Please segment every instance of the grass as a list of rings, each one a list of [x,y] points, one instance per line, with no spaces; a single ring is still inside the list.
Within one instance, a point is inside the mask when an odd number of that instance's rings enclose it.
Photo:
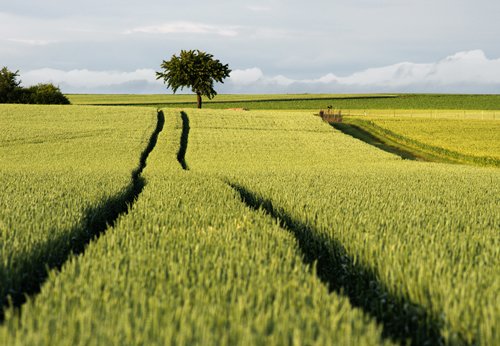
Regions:
[[[178,104],[191,104],[196,106],[196,96],[189,94],[148,94],[142,95],[134,94],[130,95],[124,94],[69,94],[67,96],[73,104],[100,105],[114,105],[118,104],[127,105],[139,105]],[[221,94],[210,100],[204,98],[204,105],[214,103],[249,102],[276,101],[305,100],[330,99],[334,98],[385,97],[390,97],[393,95],[357,94],[254,94],[250,95],[240,94]]]
[[[433,156],[430,157],[419,151],[413,148],[409,148],[399,143],[390,140],[386,137],[378,136],[380,137],[375,136],[372,132],[354,124],[349,123],[347,120],[343,122],[333,122],[329,124],[334,127],[334,128],[344,133],[380,149],[397,155],[404,159],[426,161],[438,161],[438,159]]]
[[[3,305],[9,301],[17,306],[25,300],[25,294],[35,293],[46,278],[48,268],[56,268],[63,264],[72,253],[82,252],[86,243],[103,231],[116,215],[124,211],[142,186],[137,176],[131,179],[133,171],[138,167],[140,154],[144,149],[155,124],[155,113],[148,109],[99,108],[58,106],[1,105],[0,110],[0,122],[4,131],[0,140],[0,182],[3,188],[0,194],[0,299]]]
[[[261,201],[277,220],[290,220],[308,251],[333,258],[328,267],[351,302],[384,325],[384,333],[400,340],[408,338],[415,344],[496,344],[500,341],[496,326],[500,311],[496,298],[498,290],[500,238],[497,231],[500,220],[497,209],[500,183],[500,173],[495,169],[409,161],[379,150],[336,131],[316,117],[302,113],[280,112],[255,112],[243,117],[236,111],[188,111],[191,129],[186,159],[191,171],[212,175],[239,187],[254,200]],[[318,244],[329,253],[318,252]]]
[[[363,114],[367,111],[375,113],[381,110],[396,110],[400,112],[404,110],[420,110],[426,116],[430,116],[437,110],[454,110],[451,114],[455,117],[460,117],[464,115],[463,110],[481,110],[500,111],[500,95],[460,95],[438,94],[285,94],[271,95],[218,95],[212,100],[204,100],[203,107],[208,108],[224,109],[231,108],[266,109],[271,110],[283,109],[292,110],[314,110],[325,109],[330,105],[334,108],[348,110]],[[160,107],[173,107],[196,108],[195,96],[191,95],[99,95],[67,95],[71,102],[75,104],[92,104],[105,105],[109,104],[122,105],[134,105]],[[486,116],[496,117],[500,118],[500,112],[486,112]]]
[[[84,256],[73,258],[63,266],[60,273],[52,273],[38,296],[24,305],[20,316],[9,309],[4,325],[0,329],[0,339],[10,345],[98,344],[157,345],[171,344],[236,345],[334,344],[353,345],[391,345],[391,341],[383,338],[381,327],[359,309],[353,308],[347,298],[331,292],[315,275],[310,263],[304,261],[294,237],[263,212],[250,209],[242,202],[239,193],[218,178],[201,173],[183,170],[176,158],[185,125],[179,112],[166,112],[165,127],[148,159],[144,174],[147,184],[129,213],[120,217],[113,228],[88,246]]]
[[[55,234],[65,234],[66,243],[83,242],[69,231],[86,219],[85,211],[129,187],[131,173],[141,156],[140,176],[144,183],[134,203],[101,232],[101,237],[85,241],[82,256],[66,256],[61,266],[52,267],[37,293],[18,309],[8,308],[0,332],[0,340],[7,345],[181,344],[236,345],[332,344],[355,345],[411,344],[416,345],[500,345],[499,321],[500,259],[499,213],[500,173],[496,168],[409,161],[341,133],[308,112],[293,111],[165,110],[165,122],[161,127],[152,108],[3,106],[0,118],[8,130],[0,142],[2,162],[0,179],[5,187],[1,194],[2,283],[19,280],[36,276],[34,261],[41,248],[43,256],[60,253],[57,247],[48,247],[46,239]],[[421,120],[404,118],[399,126],[404,130]],[[472,133],[480,133],[485,125],[480,121]],[[450,123],[439,121],[436,126],[450,127]]]
[[[500,121],[469,119],[433,119],[398,117],[346,117],[343,125],[334,125],[339,129],[353,126],[374,136],[386,144],[411,152],[416,156],[433,161],[451,162],[500,167],[500,126]]]

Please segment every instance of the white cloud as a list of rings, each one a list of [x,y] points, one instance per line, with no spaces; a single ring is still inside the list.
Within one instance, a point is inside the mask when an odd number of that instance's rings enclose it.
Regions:
[[[237,27],[230,27],[210,25],[201,23],[182,21],[178,21],[176,22],[166,23],[158,25],[139,27],[125,31],[125,34],[143,33],[148,34],[178,34],[176,33],[185,34],[210,34],[229,37],[234,37],[238,35]]]
[[[281,75],[263,79],[268,83],[270,84],[274,84],[280,86],[289,86],[293,84],[298,81],[286,77]]]
[[[272,8],[268,6],[258,5],[250,5],[246,6],[246,8],[252,11],[257,12],[263,12],[270,11]]]
[[[58,41],[53,40],[49,40],[29,39],[24,39],[14,38],[10,38],[6,40],[8,41],[27,45],[38,46],[43,46],[55,43]]]
[[[255,67],[243,70],[233,70],[230,75],[229,82],[235,85],[242,86],[246,86],[254,84],[265,84],[281,86],[288,86],[294,83],[298,82],[298,80],[294,80],[281,75],[270,77],[265,76],[260,68]]]
[[[242,85],[246,85],[251,84],[256,82],[263,77],[263,73],[259,68],[253,67],[255,68],[251,68],[243,70],[233,70],[230,75],[230,81],[236,84]]]
[[[253,83],[257,84],[267,90],[272,86],[277,86],[280,92],[284,92],[291,86],[300,91],[300,87],[308,90],[323,90],[329,86],[336,88],[342,87],[347,91],[350,86],[356,90],[363,88],[368,88],[381,91],[389,88],[393,90],[411,90],[424,92],[430,90],[435,91],[440,89],[444,92],[463,88],[464,92],[469,92],[483,88],[488,89],[492,86],[500,86],[500,59],[488,59],[482,50],[474,50],[457,53],[434,63],[417,63],[405,62],[383,67],[371,68],[342,77],[330,73],[315,79],[293,79],[282,76],[267,76],[256,68],[244,71],[257,70],[252,74],[259,77],[254,79]],[[230,81],[237,86],[251,84],[247,80],[241,81],[237,78]]]
[[[460,52],[434,63],[419,64],[407,62],[391,65],[386,67],[374,68],[355,73],[349,76],[336,78],[337,83],[348,85],[374,85],[391,86],[395,87],[416,84],[459,85],[482,84],[500,84],[500,59],[488,59],[482,50],[474,50],[470,51]]]
[[[220,92],[237,93],[320,92],[434,92],[498,92],[500,88],[500,59],[488,59],[481,50],[458,52],[435,63],[418,63],[404,62],[388,66],[368,69],[345,76],[340,76],[330,73],[315,79],[293,79],[282,75],[268,76],[258,67],[233,70],[226,83],[217,87]],[[21,75],[24,85],[30,85],[42,82],[51,82],[61,86],[62,92],[165,92],[165,87],[161,81],[156,80],[155,70],[149,69],[139,69],[131,72],[109,71],[74,70],[68,71],[45,68],[26,72]]]
[[[132,82],[143,81],[148,83],[161,84],[161,82],[156,80],[155,71],[150,69],[138,69],[132,72],[106,71],[93,71],[85,69],[65,71],[56,69],[44,68],[22,73],[21,78],[24,85],[33,85],[39,83],[51,82],[57,85],[65,85],[74,88],[96,88],[106,86],[114,86]]]

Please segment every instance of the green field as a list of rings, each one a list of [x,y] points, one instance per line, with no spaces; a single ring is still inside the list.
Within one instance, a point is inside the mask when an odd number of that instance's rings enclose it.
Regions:
[[[302,261],[295,239],[264,214],[248,209],[235,192],[220,179],[202,174],[184,172],[176,159],[182,127],[179,112],[167,112],[165,127],[145,169],[146,187],[130,213],[120,218],[113,230],[109,230],[95,242],[91,243],[84,256],[73,259],[64,266],[60,274],[51,276],[35,300],[25,305],[19,325],[15,316],[9,315],[0,334],[10,344],[34,343],[53,344],[61,341],[96,344],[278,344],[305,343],[382,344],[381,329],[358,309],[353,309],[345,297],[330,293]]]
[[[424,159],[431,161],[451,162],[500,167],[500,120],[456,119],[443,117],[437,118],[413,118],[406,116],[393,117],[369,116],[357,116],[355,117],[345,117],[343,124],[333,124],[340,130],[345,129],[346,133],[350,131],[360,129],[369,133],[386,143],[414,153]]]
[[[314,110],[325,109],[329,106],[339,109],[348,110],[356,110],[360,112],[375,110],[456,110],[482,110],[499,111],[496,117],[500,118],[500,95],[452,95],[430,94],[284,94],[275,95],[219,95],[211,100],[204,99],[204,107],[220,109],[233,108],[261,109]],[[117,105],[138,105],[160,107],[179,107],[192,108],[196,107],[196,95],[82,95],[67,95],[72,104]],[[451,112],[456,116],[462,116],[464,112]],[[430,112],[423,112],[427,115]]]
[[[0,181],[3,188],[0,192],[0,298],[4,304],[8,296],[15,302],[23,301],[25,293],[36,291],[46,274],[46,266],[54,268],[64,263],[71,252],[81,251],[84,244],[104,227],[109,213],[113,213],[113,209],[123,208],[139,183],[131,181],[132,172],[139,166],[139,158],[156,123],[156,113],[150,109],[108,108],[96,108],[76,106],[31,106],[1,105],[0,110],[0,124],[3,131],[0,140]]]
[[[272,110],[244,111],[184,108],[185,96],[133,95],[121,96],[69,95],[73,103],[111,104],[115,106],[0,106],[1,149],[0,175],[4,188],[0,194],[0,292],[7,307],[0,328],[0,345],[188,345],[367,345],[400,344],[427,345],[500,345],[499,325],[500,315],[500,171],[495,167],[479,167],[483,158],[498,160],[499,127],[493,110],[491,120],[453,119],[444,109],[496,110],[500,96],[475,96],[459,101],[459,96],[402,95],[390,98],[342,97],[337,102],[351,103],[351,109],[363,109],[362,102],[371,103],[370,109],[398,104],[398,109],[410,109],[406,115],[349,117],[395,136],[479,160],[464,165],[408,161],[342,133],[304,109],[332,100],[333,95],[320,95],[327,100],[302,100],[300,95],[252,95],[220,95],[206,107],[241,108],[251,105],[285,108],[297,104],[298,111]],[[116,104],[157,105],[171,102],[177,109],[121,107]],[[430,117],[413,115],[413,109],[441,108],[443,114],[432,110]],[[452,104],[471,106],[453,109]]]
[[[70,94],[66,96],[70,99],[72,104],[93,105],[160,105],[188,105],[194,107],[196,106],[196,96],[189,94],[146,94],[142,95],[134,94]],[[268,105],[273,102],[277,103],[298,100],[320,101],[325,100],[349,98],[375,98],[379,97],[383,98],[392,97],[395,95],[375,94],[276,94],[274,95],[266,94],[244,95],[234,94],[221,94],[211,100],[204,98],[204,105],[216,105],[222,103],[221,107],[228,103],[248,104],[259,103],[263,102]]]
[[[327,257],[326,251],[331,254],[331,261],[324,264],[333,276],[333,282],[347,291],[352,290],[353,300],[361,299],[360,304],[377,315],[396,331],[406,329],[421,330],[413,339],[431,335],[434,328],[438,328],[445,341],[449,344],[482,342],[494,345],[498,340],[496,329],[500,305],[487,303],[496,301],[499,288],[499,224],[500,173],[496,170],[405,161],[334,131],[313,117],[302,114],[261,112],[243,120],[236,113],[220,112],[190,112],[190,137],[187,161],[191,171],[203,171],[236,185],[249,200],[268,209],[269,213],[286,222],[308,249]],[[378,287],[365,287],[365,280],[377,283]],[[407,324],[420,319],[417,326]]]

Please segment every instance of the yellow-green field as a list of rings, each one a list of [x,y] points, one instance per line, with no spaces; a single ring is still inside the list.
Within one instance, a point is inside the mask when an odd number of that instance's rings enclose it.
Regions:
[[[106,215],[132,195],[136,187],[131,180],[132,171],[139,165],[139,158],[156,123],[156,112],[150,109],[104,108],[73,106],[50,106],[0,105],[0,123],[2,130],[0,141],[0,181],[2,188],[0,194],[0,300],[5,303],[8,295],[14,302],[24,300],[24,294],[36,291],[46,272],[46,267],[56,267],[63,263],[72,251],[80,251],[85,242],[94,236],[92,228],[103,228],[102,222],[106,222]]]
[[[67,96],[72,104],[100,105],[107,104],[111,105],[116,104],[125,104],[129,105],[140,104],[185,103],[196,103],[196,96],[192,94],[135,94],[68,94]],[[212,100],[205,99],[205,102],[216,102],[218,103],[256,101],[270,101],[268,100],[282,101],[298,99],[319,99],[346,98],[373,97],[389,97],[393,96],[383,94],[377,95],[373,94],[258,94],[250,95],[228,94],[222,94],[217,96]]]
[[[208,109],[166,108],[159,112],[154,107],[0,105],[1,150],[0,173],[0,297],[5,305],[0,321],[0,345],[362,345],[499,345],[500,292],[500,171],[495,167],[479,167],[481,158],[499,159],[499,121],[387,115],[345,117],[423,144],[478,159],[466,165],[407,161],[340,132],[309,111],[266,110],[244,111]]]
[[[424,119],[454,119],[458,120],[462,119],[469,120],[467,119],[484,120],[500,120],[500,110],[484,110],[479,108],[477,109],[467,109],[463,110],[451,109],[349,109],[341,110],[341,113],[345,116],[381,117],[406,118],[415,119],[418,121]]]
[[[434,156],[438,159],[448,160],[454,162],[484,165],[500,166],[500,120],[458,119],[452,119],[444,117],[426,118],[420,117],[416,118],[401,116],[396,117],[368,116],[360,117],[345,117],[345,123],[356,126],[382,139],[410,150],[414,150],[419,153]]]
[[[210,108],[221,109],[236,108],[272,110],[284,109],[289,110],[313,110],[326,109],[330,106],[334,109],[340,109],[347,113],[351,112],[362,114],[379,114],[380,110],[383,114],[406,113],[413,115],[433,116],[433,112],[437,111],[446,113],[452,117],[465,117],[472,112],[474,117],[495,117],[500,118],[500,95],[454,95],[432,94],[269,94],[267,95],[218,95],[212,100],[204,99],[204,108]],[[135,106],[140,105],[156,107],[181,107],[192,108],[196,107],[196,97],[192,95],[94,95],[67,95],[72,104],[114,105],[124,105]]]

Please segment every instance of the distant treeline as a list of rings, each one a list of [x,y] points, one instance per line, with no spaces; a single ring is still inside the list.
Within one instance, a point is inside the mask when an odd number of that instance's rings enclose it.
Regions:
[[[70,104],[69,100],[62,93],[59,88],[50,83],[43,83],[28,87],[22,87],[19,79],[19,71],[14,72],[10,71],[7,67],[3,67],[0,71],[0,103],[12,103],[35,104]]]

